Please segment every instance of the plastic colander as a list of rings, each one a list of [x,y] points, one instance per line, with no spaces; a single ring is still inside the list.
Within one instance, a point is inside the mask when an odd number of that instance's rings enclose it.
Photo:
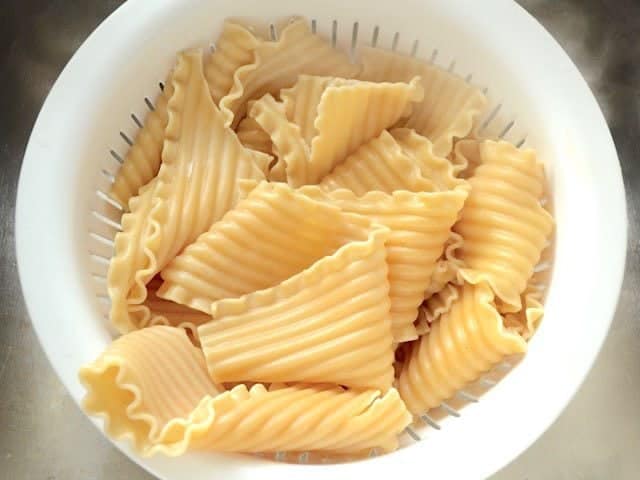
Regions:
[[[554,264],[547,296],[545,318],[524,359],[515,365],[506,363],[478,383],[487,391],[480,397],[462,394],[458,404],[452,401],[424,418],[425,424],[405,432],[398,452],[357,461],[328,465],[306,465],[304,456],[287,462],[253,456],[193,452],[178,458],[136,457],[127,442],[115,442],[118,447],[147,470],[164,479],[317,478],[387,478],[419,474],[433,478],[477,478],[489,476],[527,448],[558,416],[587,374],[606,335],[616,304],[624,267],[626,232],[624,189],[615,148],[602,115],[586,83],[565,53],[539,24],[513,1],[435,0],[331,0],[299,2],[284,0],[129,0],[100,25],[75,54],[54,85],[35,124],[24,159],[18,192],[16,238],[19,270],[24,294],[35,330],[53,366],[74,399],[79,402],[84,392],[77,378],[78,366],[95,358],[115,336],[105,317],[108,307],[105,276],[121,211],[106,198],[109,184],[139,126],[179,50],[210,44],[218,35],[225,17],[243,16],[269,23],[294,14],[312,19],[312,27],[348,51],[361,44],[375,44],[424,58],[486,89],[491,105],[479,128],[485,133],[536,148],[546,165],[556,222]]]

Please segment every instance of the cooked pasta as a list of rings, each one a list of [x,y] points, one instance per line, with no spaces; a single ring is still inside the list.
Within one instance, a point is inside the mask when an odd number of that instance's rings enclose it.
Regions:
[[[303,18],[273,24],[252,25],[240,20],[226,19],[212,49],[180,52],[177,63],[117,172],[110,194],[123,208],[107,275],[111,322],[121,334],[96,360],[80,368],[79,377],[87,391],[83,406],[87,413],[103,418],[106,432],[116,439],[129,438],[139,454],[176,456],[193,450],[255,453],[274,460],[341,461],[394,450],[411,421],[450,399],[508,356],[522,353],[541,322],[553,258],[551,200],[545,186],[544,169],[533,151],[482,138],[475,122],[488,104],[483,92],[455,75],[412,57],[368,47],[347,54],[314,32]]]
[[[197,343],[197,326],[198,326],[211,320],[210,315],[190,308],[161,298],[156,294],[163,281],[157,276],[147,284],[148,296],[143,304],[149,309],[151,317],[150,325],[164,325],[182,328],[186,330],[190,338]]]
[[[362,145],[342,163],[337,166],[331,173],[323,178],[319,185],[326,189],[348,188],[361,196],[370,191],[378,190],[390,193],[397,190],[422,191],[430,192],[446,190],[465,183],[456,178],[451,164],[446,158],[435,156],[430,141],[412,130],[396,129],[390,133],[385,130],[377,137]]]
[[[343,213],[338,207],[313,200],[283,184],[263,182],[232,210],[167,265],[161,273],[164,282],[158,293],[161,297],[210,314],[212,302],[222,299],[239,297],[248,293],[274,286],[307,268],[352,241],[362,241],[368,237],[371,224],[366,218]]]
[[[262,42],[255,50],[253,63],[238,68],[234,74],[234,83],[229,93],[220,100],[220,108],[225,116],[232,120],[226,125],[236,126],[244,115],[248,101],[260,98],[266,93],[277,94],[283,88],[292,87],[300,74],[319,75],[333,75],[339,77],[350,78],[358,74],[359,67],[351,64],[347,55],[333,48],[330,44],[310,30],[308,22],[304,19],[295,19],[282,30],[279,40],[272,42]]]
[[[220,300],[212,305],[212,321],[197,328],[211,377],[217,382],[240,381],[274,382],[289,381],[333,383],[350,387],[388,389],[393,379],[393,357],[388,274],[384,244],[389,234],[388,229],[380,226],[372,228],[365,239],[349,242],[334,253],[323,258],[304,271],[291,277],[274,287],[257,291],[236,299]]]
[[[221,99],[229,93],[234,83],[234,76],[240,67],[251,64],[254,60],[256,50],[263,41],[254,34],[249,28],[234,21],[228,20],[223,23],[222,33],[216,42],[214,52],[206,56],[204,62],[204,73],[213,102],[218,105]]]
[[[216,396],[221,390],[208,377],[202,352],[192,345],[182,329],[163,326],[155,326],[124,335],[117,339],[96,360],[80,369],[79,376],[88,391],[82,403],[83,407],[89,414],[102,416],[105,421],[105,431],[114,438],[130,437],[137,449],[142,450],[164,438],[166,431],[174,424],[189,416],[197,404],[206,396]]]
[[[469,180],[472,188],[459,222],[453,227],[464,239],[460,256],[466,267],[460,270],[460,275],[471,283],[486,281],[491,285],[500,301],[504,304],[503,312],[518,312],[521,306],[520,293],[524,290],[553,227],[553,218],[538,202],[543,191],[544,179],[543,167],[538,162],[533,150],[520,150],[506,142],[483,141],[480,146],[481,162]]]
[[[286,181],[288,165],[302,164],[306,166],[310,157],[309,146],[304,142],[298,126],[288,120],[282,103],[275,100],[270,94],[266,94],[260,99],[251,103],[249,109],[249,115],[268,135],[272,144],[272,150],[276,157],[276,162],[270,172],[269,177],[270,181]]]
[[[238,138],[243,145],[248,148],[257,151],[270,155],[273,153],[273,145],[270,137],[254,119],[246,116],[238,125],[237,134]]]
[[[138,195],[140,189],[157,175],[161,162],[161,155],[165,134],[165,129],[169,118],[167,106],[169,101],[173,94],[173,84],[170,76],[164,88],[157,96],[154,107],[145,117],[143,126],[139,130],[120,167],[111,188],[110,194],[122,207],[126,209],[131,198]]]
[[[392,331],[395,343],[404,342],[417,338],[414,322],[437,261],[440,256],[467,195],[467,190],[463,187],[453,191],[433,193],[424,192],[414,193],[403,191],[397,191],[392,194],[381,192],[371,192],[362,197],[358,197],[351,191],[344,189],[324,193],[320,188],[309,186],[300,190],[306,194],[319,199],[323,198],[339,206],[342,210],[366,216],[373,221],[389,228],[391,233],[385,244],[389,273]]]
[[[243,384],[214,398],[204,398],[192,416],[202,418],[202,428],[193,428],[192,441],[196,449],[212,449],[220,451],[265,452],[288,451],[296,452],[311,451],[321,451],[338,454],[366,452],[372,448],[378,448],[384,452],[395,450],[398,445],[397,435],[411,422],[411,416],[394,388],[382,393],[377,390],[347,390],[334,386],[316,385],[301,385],[266,389],[263,385],[258,384],[248,390]]]
[[[325,86],[320,98],[295,98],[296,108],[298,103],[303,103],[308,111],[303,116],[308,119],[303,124],[313,124],[313,129],[308,160],[295,157],[286,163],[287,180],[291,185],[298,186],[317,183],[337,165],[364,143],[377,136],[385,129],[393,126],[396,122],[410,113],[412,109],[412,104],[421,100],[424,94],[417,77],[406,82],[386,83],[368,82],[335,78],[331,79],[316,77],[306,80]],[[309,100],[317,100],[318,104],[309,104]],[[304,132],[300,132],[304,139]],[[343,115],[346,110],[349,114]]]
[[[115,254],[109,267],[108,284],[111,301],[111,320],[122,333],[149,324],[150,310],[143,304],[147,294],[145,285],[185,246],[192,242],[233,206],[236,200],[235,181],[240,178],[264,178],[263,174],[254,162],[254,156],[240,144],[234,133],[225,128],[221,114],[212,101],[202,72],[202,53],[194,50],[181,55],[173,77],[174,93],[169,103],[169,119],[166,129],[162,166],[152,186],[141,195],[136,209],[123,219],[123,230],[115,237]]]
[[[366,47],[361,52],[363,68],[359,78],[379,82],[385,81],[396,82],[407,81],[419,74],[425,93],[422,102],[414,108],[413,112],[404,125],[427,137],[433,142],[435,155],[446,156],[451,152],[454,138],[463,138],[472,131],[475,121],[487,106],[487,99],[479,89],[467,83],[460,77],[415,58],[377,48]]]
[[[528,347],[525,341],[518,333],[505,328],[503,319],[496,309],[492,289],[487,283],[483,282],[476,285],[467,284],[459,288],[459,296],[452,304],[450,310],[431,326],[431,331],[412,345],[409,359],[405,363],[398,382],[398,389],[409,410],[414,414],[420,414],[440,405],[468,383],[477,380],[480,376],[509,355],[524,353]]]

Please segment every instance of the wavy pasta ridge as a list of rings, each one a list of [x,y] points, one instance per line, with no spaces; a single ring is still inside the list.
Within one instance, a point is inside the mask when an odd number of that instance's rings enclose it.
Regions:
[[[505,305],[505,312],[520,311],[521,303],[520,295],[524,290],[553,227],[553,217],[539,204],[539,198],[542,193],[544,180],[542,168],[531,151],[522,151],[505,142],[484,141],[481,145],[482,164],[477,167],[473,176],[469,179],[472,189],[459,222],[454,226],[454,230],[464,237],[460,258],[467,266],[458,272],[469,283],[488,282]]]
[[[524,353],[528,346],[521,336],[505,327],[503,319],[496,309],[493,302],[494,296],[490,286],[484,282],[477,285],[467,284],[459,288],[459,296],[452,304],[450,310],[441,317],[439,321],[432,325],[429,335],[423,336],[412,346],[409,359],[405,363],[398,381],[398,389],[409,410],[414,414],[420,414],[438,406],[453,395],[468,383],[474,381],[508,355]]]
[[[138,195],[139,190],[156,176],[161,164],[161,154],[164,138],[164,132],[168,119],[167,105],[173,93],[173,85],[170,76],[164,88],[157,96],[153,110],[147,113],[142,126],[138,131],[132,145],[129,149],[116,175],[109,194],[123,207],[127,208],[130,199]]]
[[[417,76],[406,83],[347,81],[340,79],[330,82],[325,89],[320,99],[314,124],[316,134],[311,141],[311,154],[305,169],[297,163],[287,165],[287,175],[290,182],[294,185],[316,184],[348,156],[355,151],[363,144],[376,137],[384,130],[394,125],[398,120],[411,112],[412,104],[421,100],[424,93]]]
[[[238,124],[237,135],[239,140],[247,148],[267,154],[270,156],[273,152],[273,145],[269,135],[252,117],[246,117]],[[268,173],[268,170],[264,173]]]
[[[283,104],[275,100],[269,93],[252,103],[249,108],[249,116],[267,133],[273,146],[273,150],[277,158],[276,164],[271,169],[279,177],[270,176],[270,180],[287,180],[287,173],[289,166],[298,164],[306,167],[310,157],[310,151],[308,146],[303,140],[299,127],[287,119]]]
[[[398,190],[390,194],[380,191],[371,191],[360,197],[349,189],[340,189],[327,192],[316,186],[307,186],[300,188],[301,192],[314,198],[331,202],[339,206],[342,210],[368,217],[371,221],[385,226],[391,230],[385,245],[389,272],[392,330],[395,342],[403,342],[417,338],[414,322],[423,299],[425,290],[431,284],[431,277],[438,259],[442,255],[445,243],[451,234],[450,230],[455,222],[467,196],[468,190],[467,185],[461,185],[453,190],[442,192],[413,192]]]
[[[215,51],[205,58],[204,67],[204,73],[213,101],[217,105],[224,96],[228,94],[234,82],[235,72],[242,66],[251,64],[254,59],[254,52],[261,42],[249,29],[237,23],[228,20],[223,23],[223,29],[215,47]]]
[[[82,406],[89,414],[104,417],[106,433],[115,438],[130,438],[139,450],[149,439],[154,440],[162,437],[162,432],[174,419],[187,416],[203,396],[216,394],[219,390],[208,377],[201,352],[190,343],[183,330],[170,327],[156,326],[130,333],[119,338],[96,360],[80,369],[79,378],[87,390]]]
[[[279,39],[274,42],[264,42],[256,48],[254,63],[237,68],[234,77],[234,81],[229,93],[220,100],[220,108],[227,117],[228,124],[235,127],[243,115],[247,101],[258,98],[267,93],[278,94],[281,89],[292,86],[299,74],[323,75],[330,74],[342,77],[351,77],[356,75],[360,68],[351,64],[347,56],[316,35],[312,33],[306,20],[294,17],[283,30]]]
[[[186,422],[176,425],[176,430],[170,434],[174,442],[153,444],[145,453],[149,455],[159,452],[171,455],[179,455],[189,448],[199,450],[266,452],[287,451],[291,452],[320,451],[335,453],[358,453],[365,449],[377,447],[387,452],[397,448],[397,436],[410,421],[410,416],[396,391],[392,389],[383,395],[378,390],[354,392],[339,388],[307,385],[270,389],[258,384],[249,389],[243,384],[213,398],[205,396]],[[381,422],[384,428],[376,428]]]
[[[366,218],[343,214],[338,207],[315,201],[295,191],[285,184],[263,182],[259,184],[252,182],[253,188],[234,209],[230,211],[165,267],[161,273],[164,282],[159,291],[161,297],[210,314],[212,302],[220,299],[237,297],[273,286],[308,267],[325,256],[333,253],[342,245],[350,241],[366,239],[370,223]],[[259,237],[260,245],[246,240]]]
[[[420,75],[425,91],[424,99],[414,110],[404,126],[415,129],[418,133],[430,139],[434,145],[434,152],[440,156],[447,156],[452,148],[454,138],[464,138],[471,132],[478,117],[486,109],[487,100],[483,93],[456,75],[417,59],[393,52],[367,46],[360,51],[363,68],[359,78],[375,81],[406,81],[416,75]]]
[[[213,321],[200,327],[198,331],[211,376],[218,381],[253,381],[264,382],[295,381],[319,383],[329,382],[352,387],[389,389],[393,376],[393,355],[388,293],[389,289],[384,246],[389,231],[384,227],[375,225],[370,231],[366,240],[352,241],[341,247],[333,254],[321,259],[305,270],[274,287],[248,294],[238,299],[219,300],[211,306]],[[261,331],[260,338],[255,337],[255,330]]]

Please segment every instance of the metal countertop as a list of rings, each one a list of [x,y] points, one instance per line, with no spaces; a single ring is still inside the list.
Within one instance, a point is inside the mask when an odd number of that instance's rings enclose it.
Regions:
[[[27,138],[43,101],[61,69],[90,32],[121,3],[115,0],[5,0],[0,11],[0,266],[0,479],[84,480],[148,479],[152,478],[111,446],[80,412],[54,374],[37,341],[26,312],[17,277],[13,222],[18,175]],[[527,451],[496,475],[493,479],[640,479],[640,60],[640,2],[632,0],[524,0],[519,2],[551,32],[579,67],[592,88],[609,123],[619,154],[627,191],[629,234],[626,276],[616,317],[598,360],[580,390],[556,423]]]

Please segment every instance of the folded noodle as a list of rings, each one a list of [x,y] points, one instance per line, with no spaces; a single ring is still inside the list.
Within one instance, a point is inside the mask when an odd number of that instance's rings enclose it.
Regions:
[[[486,281],[491,285],[501,303],[501,311],[507,313],[520,311],[521,307],[520,295],[524,290],[553,227],[553,218],[540,204],[539,199],[544,189],[544,173],[542,165],[538,163],[533,150],[520,150],[506,142],[483,141],[480,146],[481,162],[469,180],[472,188],[459,221],[453,229],[464,238],[460,256],[466,267],[459,271],[460,275],[471,284]]]
[[[144,304],[149,310],[151,315],[151,325],[162,325],[178,327],[186,330],[189,337],[193,342],[198,343],[196,327],[211,320],[210,315],[190,308],[180,304],[160,298],[157,294],[157,291],[161,285],[163,280],[157,275],[147,284],[148,294]]]
[[[263,42],[250,29],[232,20],[226,20],[223,25],[223,30],[215,44],[215,50],[204,58],[204,73],[213,102],[218,105],[221,99],[229,93],[234,83],[234,74],[241,67],[253,63],[256,49]]]
[[[448,190],[465,182],[455,178],[453,167],[447,159],[434,154],[429,140],[411,130],[403,129],[395,129],[390,133],[385,130],[377,137],[362,145],[342,163],[334,168],[320,183],[321,187],[328,190],[347,188],[360,196],[375,190],[391,193],[397,190],[405,190],[417,192],[423,191],[430,192]]]
[[[247,148],[270,155],[273,153],[273,147],[271,139],[269,135],[253,118],[245,117],[239,124],[236,132],[239,140]]]
[[[434,193],[426,192],[413,193],[405,191],[397,191],[392,194],[381,192],[371,192],[361,197],[346,189],[324,192],[316,186],[303,187],[300,191],[314,198],[323,199],[337,205],[344,211],[366,216],[374,222],[390,228],[389,237],[385,243],[389,273],[392,331],[395,343],[412,340],[418,337],[414,324],[425,290],[431,282],[431,277],[437,262],[450,235],[450,229],[455,222],[467,196],[467,189],[463,187],[451,191]]]
[[[366,239],[347,243],[335,253],[319,260],[309,268],[274,287],[251,293],[237,299],[220,300],[212,305],[212,321],[199,327],[198,331],[211,377],[215,382],[231,382],[236,381],[333,383],[350,387],[379,389],[386,392],[394,377],[388,274],[384,244],[389,231],[383,226],[373,226]]]
[[[188,417],[203,398],[216,395],[222,390],[209,379],[201,350],[193,346],[182,329],[164,326],[154,326],[124,335],[115,340],[96,360],[80,369],[79,378],[88,391],[82,403],[83,408],[88,414],[104,417],[106,433],[117,440],[128,436],[139,451],[147,449],[154,443],[161,442],[173,425]]]
[[[420,308],[420,310],[416,324],[416,329],[421,336],[429,332],[433,323],[450,310],[454,302],[459,296],[459,289],[455,284],[447,283],[443,288],[426,299]]]
[[[475,170],[481,163],[480,146],[482,142],[481,140],[473,139],[464,139],[457,142],[453,150],[452,160],[456,174],[462,178],[468,179],[470,177],[474,174]]]
[[[132,145],[125,156],[122,164],[115,176],[111,189],[110,194],[122,207],[127,208],[130,198],[138,195],[140,188],[147,184],[157,175],[161,162],[161,155],[165,134],[165,130],[169,117],[167,108],[169,100],[173,94],[174,90],[172,81],[170,76],[164,87],[157,97],[153,109],[146,115],[143,125],[138,131]]]
[[[505,314],[505,326],[516,332],[526,340],[530,340],[533,335],[537,330],[544,316],[544,308],[541,302],[532,294],[527,294],[522,296],[522,309],[518,312]]]
[[[314,200],[294,190],[286,184],[262,182],[232,210],[169,263],[161,273],[164,282],[159,291],[159,296],[210,314],[212,302],[227,298],[236,298],[255,291],[275,286],[290,277],[301,272],[326,256],[334,254],[339,248],[353,241],[368,239],[371,222],[363,217],[346,214],[336,206]]]
[[[203,74],[201,52],[195,50],[181,54],[173,78],[174,94],[169,102],[169,116],[162,155],[162,164],[157,177],[131,205],[131,213],[123,216],[122,229],[115,237],[115,254],[110,263],[108,277],[108,289],[111,300],[111,321],[122,333],[146,326],[151,319],[151,312],[144,304],[147,294],[146,284],[186,245],[191,243],[234,205],[237,196],[236,181],[242,178],[263,179],[264,175],[256,165],[254,155],[240,144],[234,132],[225,128],[223,118],[211,99]]]
[[[427,299],[432,295],[442,290],[447,284],[451,283],[459,285],[463,282],[458,273],[464,267],[464,263],[460,258],[460,250],[464,242],[463,237],[457,233],[452,231],[449,238],[446,242],[442,256],[438,261],[433,273],[431,282],[425,291],[425,299]]]
[[[363,144],[376,137],[384,130],[393,126],[399,120],[411,112],[412,104],[421,100],[423,93],[418,76],[408,82],[384,83],[367,82],[337,78],[300,76],[299,83],[287,94],[283,93],[294,105],[295,116],[300,122],[300,135],[310,147],[310,156],[305,159],[297,156],[286,162],[287,181],[294,186],[316,184],[336,166]],[[284,108],[286,113],[288,107],[285,102]]]
[[[412,344],[409,359],[405,363],[398,382],[398,389],[409,410],[414,414],[420,414],[440,405],[468,383],[477,380],[480,376],[509,355],[524,353],[527,349],[527,343],[517,332],[507,329],[504,324],[504,320],[495,308],[493,289],[486,283],[482,282],[476,285],[466,284],[459,288],[459,296],[452,304],[449,312],[442,315],[439,321],[431,325],[431,331]]]
[[[249,118],[253,119],[268,135],[272,144],[272,150],[276,157],[276,164],[270,169],[269,180],[274,181],[287,181],[287,165],[300,163],[306,164],[310,156],[309,146],[303,140],[298,126],[287,119],[283,103],[275,100],[272,95],[266,94],[260,99],[249,103]]]
[[[316,34],[312,33],[306,20],[298,18],[292,20],[282,31],[279,39],[274,42],[267,41],[261,42],[255,50],[253,63],[240,67],[235,71],[233,85],[229,93],[220,100],[220,107],[227,120],[227,125],[236,126],[245,114],[248,102],[259,98],[268,93],[276,96],[282,88],[292,87],[300,74],[319,75],[334,75],[339,77],[350,78],[358,74],[359,67],[351,64],[347,55],[335,49],[327,42]]]
[[[418,59],[378,48],[364,47],[361,52],[363,68],[359,78],[371,81],[402,82],[419,75],[425,92],[422,102],[416,106],[404,126],[408,128],[412,128],[432,141],[435,155],[446,156],[451,152],[454,139],[466,137],[472,130],[477,119],[487,106],[487,100],[483,93],[456,75],[436,67]]]

